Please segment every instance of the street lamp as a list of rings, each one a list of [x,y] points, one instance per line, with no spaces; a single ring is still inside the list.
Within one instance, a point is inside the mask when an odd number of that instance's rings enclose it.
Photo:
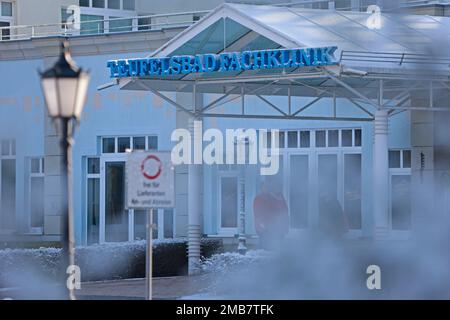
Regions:
[[[71,176],[72,138],[74,130],[74,126],[79,120],[85,103],[89,81],[90,77],[88,73],[77,67],[71,57],[68,47],[68,42],[64,41],[61,45],[61,52],[59,58],[51,68],[43,72],[40,72],[41,80],[41,84],[45,99],[49,115],[55,121],[60,123],[61,137],[61,145],[63,154],[62,163],[62,200],[65,207],[63,218],[62,240],[63,246],[62,257],[64,273],[68,272],[73,273],[73,267],[68,268],[75,265],[75,252],[74,227],[71,186]],[[74,300],[75,298],[73,285],[68,285],[70,299]]]

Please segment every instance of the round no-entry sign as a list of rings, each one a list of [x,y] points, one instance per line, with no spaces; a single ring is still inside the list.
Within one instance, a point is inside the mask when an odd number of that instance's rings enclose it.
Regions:
[[[160,175],[162,171],[162,163],[160,159],[155,155],[148,155],[143,161],[141,165],[141,171],[143,175],[146,179],[151,180],[157,179]]]

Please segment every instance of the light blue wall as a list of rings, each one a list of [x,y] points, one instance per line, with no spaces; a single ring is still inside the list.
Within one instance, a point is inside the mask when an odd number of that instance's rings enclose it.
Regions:
[[[126,58],[130,56],[110,56],[102,55],[76,58],[78,64],[91,70],[91,82],[86,105],[83,114],[83,118],[75,136],[74,157],[74,208],[76,215],[76,222],[75,220],[77,243],[85,243],[86,212],[84,204],[85,184],[85,171],[83,165],[83,156],[99,155],[99,136],[123,136],[156,134],[159,138],[159,150],[171,150],[170,135],[175,127],[175,110],[165,102],[154,96],[142,91],[120,91],[118,87],[114,87],[101,91],[96,91],[97,87],[110,81],[106,64],[107,60],[117,58]]]
[[[84,243],[86,214],[84,209],[85,173],[82,157],[99,154],[98,137],[106,135],[125,135],[158,134],[160,150],[171,148],[170,135],[175,126],[175,111],[173,107],[145,92],[126,92],[114,87],[100,92],[96,90],[98,86],[110,81],[105,61],[112,59],[142,56],[143,53],[131,55],[110,55],[74,57],[78,64],[84,68],[90,69],[92,77],[87,101],[80,126],[76,131],[73,155],[74,208],[76,217],[75,223],[77,243]],[[25,158],[29,156],[42,156],[44,152],[44,108],[37,70],[42,67],[42,61],[37,60],[0,62],[0,73],[2,77],[0,89],[0,138],[15,138],[17,142],[17,213],[21,220],[25,213],[26,209],[23,199],[25,192]],[[372,224],[371,218],[372,202],[371,194],[373,126],[371,122],[350,122],[291,120],[281,121],[270,120],[206,119],[203,128],[216,127],[221,129],[232,128],[277,128],[282,129],[352,127],[361,127],[363,132],[362,151],[362,178],[363,216],[363,230],[368,233]],[[204,219],[205,233],[217,233],[217,168],[207,167],[204,175],[205,189],[204,206],[205,210]],[[394,148],[410,147],[409,116],[405,111],[390,120],[389,147]],[[259,187],[260,181],[257,176],[257,168],[247,169],[247,212],[251,212],[252,201]],[[330,114],[331,101],[323,99],[316,107],[306,111],[305,115]],[[271,109],[256,98],[247,98],[246,105],[249,110]],[[339,100],[340,115],[349,115],[364,116],[360,112]],[[270,100],[280,106],[286,106],[286,97],[275,97]],[[311,99],[293,98],[293,105],[298,106]],[[253,231],[252,214],[247,218],[247,230]],[[238,98],[231,108],[238,111],[241,105]],[[209,96],[204,98],[207,104],[213,97]]]
[[[27,207],[23,197],[28,180],[27,181],[25,171],[26,165],[26,158],[33,156],[42,156],[44,152],[44,110],[45,106],[40,91],[40,84],[38,80],[37,71],[41,65],[41,61],[35,60],[29,60],[25,61],[0,61],[0,139],[16,139],[16,215],[18,225],[24,225],[27,217]]]

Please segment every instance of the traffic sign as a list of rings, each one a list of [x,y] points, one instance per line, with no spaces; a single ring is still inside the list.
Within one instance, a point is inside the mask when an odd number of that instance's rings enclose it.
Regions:
[[[167,208],[173,208],[175,203],[174,180],[174,168],[171,162],[171,156],[170,152],[155,152],[133,151],[128,154],[126,165],[126,182],[127,187],[126,198],[127,208],[134,209]]]

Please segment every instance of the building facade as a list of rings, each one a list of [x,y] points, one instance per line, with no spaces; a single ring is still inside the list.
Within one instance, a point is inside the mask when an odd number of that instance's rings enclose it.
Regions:
[[[384,202],[382,227],[395,239],[408,237],[413,226],[415,201],[429,204],[433,196],[420,190],[429,190],[434,183],[437,170],[446,171],[447,144],[438,132],[444,125],[442,114],[411,109],[397,113],[394,108],[380,121],[375,111],[368,109],[359,101],[351,101],[342,96],[321,96],[321,87],[314,87],[315,93],[294,95],[267,93],[261,95],[249,94],[242,99],[233,91],[229,103],[215,107],[223,116],[203,118],[203,128],[232,129],[247,128],[280,130],[280,169],[277,176],[289,209],[291,235],[317,227],[322,190],[332,190],[347,216],[350,230],[347,236],[352,239],[371,238],[376,235],[378,194],[374,184],[377,176],[373,170],[379,163],[374,153],[378,134],[382,134],[387,148]],[[77,245],[145,239],[145,212],[125,209],[125,162],[127,149],[170,150],[174,144],[169,137],[175,128],[189,128],[190,118],[172,106],[171,101],[186,107],[192,106],[192,93],[178,89],[161,95],[148,91],[114,86],[104,90],[104,85],[110,82],[106,61],[142,57],[163,50],[188,34],[190,38],[177,48],[183,53],[220,53],[216,47],[225,43],[226,51],[242,51],[246,48],[271,49],[286,45],[279,32],[275,39],[264,33],[248,33],[247,20],[227,20],[222,26],[216,21],[198,33],[194,27],[186,29],[186,25],[204,25],[203,14],[189,13],[190,21],[179,21],[177,15],[163,25],[156,20],[141,24],[159,26],[139,30],[138,14],[159,14],[145,6],[145,1],[80,1],[81,14],[96,16],[82,18],[82,29],[68,37],[76,63],[92,72],[89,95],[80,125],[76,131],[73,155],[73,187],[76,239]],[[0,71],[3,76],[0,91],[0,136],[1,140],[0,171],[0,241],[5,243],[20,242],[58,242],[61,234],[61,153],[58,134],[46,113],[37,71],[45,69],[53,63],[58,53],[61,38],[49,36],[26,39],[12,39],[17,30],[11,29],[6,35],[7,41],[0,43]],[[246,237],[254,239],[253,200],[260,191],[263,179],[256,164],[243,166],[219,164],[200,168],[195,193],[199,203],[200,233],[210,237],[219,237],[236,244],[241,224],[244,220]],[[155,238],[188,237],[192,197],[189,166],[183,165],[176,168],[176,208],[169,210],[158,209],[153,215],[157,227]],[[237,118],[228,114],[238,112],[245,102],[245,109],[259,112],[264,108],[281,108],[286,115],[288,106],[303,106],[302,119],[277,119],[268,111],[257,117]],[[10,5],[1,5],[11,23],[28,20],[20,11],[20,4],[29,2],[17,0]],[[196,105],[211,106],[221,95],[204,93],[194,97]],[[407,101],[418,109],[431,102],[428,98],[407,95]],[[64,22],[64,6],[71,5],[70,1],[59,1],[55,15]],[[127,17],[132,24],[111,24],[110,18]],[[330,32],[332,26],[316,25],[311,30]],[[338,44],[350,49],[349,35],[344,33],[346,40]],[[216,17],[221,11],[217,9],[206,18]],[[320,14],[334,11],[312,10]],[[443,17],[440,23],[449,24]],[[366,64],[369,70],[373,61]]]

